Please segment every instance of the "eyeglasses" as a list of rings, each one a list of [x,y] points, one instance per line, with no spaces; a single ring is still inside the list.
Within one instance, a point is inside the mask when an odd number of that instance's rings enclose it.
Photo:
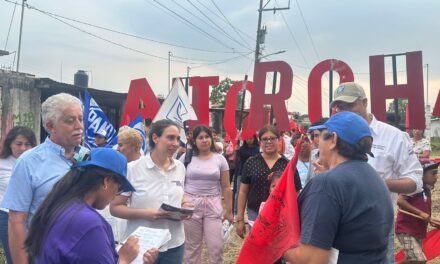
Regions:
[[[268,141],[274,142],[272,141],[278,140],[278,137],[264,137],[266,138],[261,138],[261,141],[265,143],[270,142]]]

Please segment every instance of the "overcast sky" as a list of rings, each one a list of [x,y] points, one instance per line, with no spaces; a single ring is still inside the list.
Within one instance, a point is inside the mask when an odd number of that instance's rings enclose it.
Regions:
[[[229,77],[235,80],[242,80],[246,74],[252,75],[259,0],[251,0],[94,0],[56,1],[52,0],[29,0],[27,4],[39,10],[25,8],[20,67],[20,71],[72,84],[74,73],[80,69],[89,71],[92,88],[128,93],[129,80],[146,77],[156,94],[167,94],[168,62],[168,51],[172,52],[171,77],[186,76],[188,65],[192,76],[220,75],[220,79]],[[269,56],[264,60],[283,60],[290,64],[294,72],[293,95],[287,104],[290,111],[307,112],[307,80],[311,69],[322,60],[333,58],[345,61],[352,69],[356,79],[369,91],[369,56],[374,55],[399,53],[422,50],[423,54],[423,64],[429,64],[429,103],[433,106],[440,86],[440,1],[375,0],[357,1],[291,0],[289,11],[263,12],[263,23],[267,28],[263,55],[285,50],[283,54]],[[21,7],[17,5],[7,43],[8,32],[15,4],[0,0],[0,48],[12,52],[17,50]],[[286,7],[288,0],[271,0],[265,8]],[[14,55],[0,57],[0,66],[12,66]],[[401,80],[405,67],[403,58],[398,60],[398,69]],[[98,26],[142,38],[137,38],[93,27]],[[327,93],[327,79],[323,77],[324,93]],[[270,75],[266,86],[270,89]],[[390,65],[386,63],[387,71],[391,71]],[[323,102],[324,110],[329,103]],[[426,90],[426,67],[424,81]]]

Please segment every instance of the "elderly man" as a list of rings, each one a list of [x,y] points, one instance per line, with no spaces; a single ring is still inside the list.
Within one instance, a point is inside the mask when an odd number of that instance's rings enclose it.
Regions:
[[[42,123],[49,136],[42,144],[24,153],[17,161],[15,166],[1,206],[10,210],[8,231],[9,235],[9,245],[14,263],[28,263],[27,255],[24,249],[24,241],[26,237],[27,228],[33,215],[57,181],[68,172],[75,157],[79,159],[84,155],[85,150],[78,145],[82,142],[83,130],[83,114],[80,100],[77,98],[68,94],[62,93],[49,97],[42,105]]]
[[[421,192],[423,183],[422,180],[423,170],[413,150],[411,142],[407,133],[401,131],[394,127],[383,122],[378,121],[373,115],[367,112],[368,101],[363,88],[357,83],[350,82],[348,83],[342,83],[334,92],[334,99],[331,105],[337,112],[348,111],[357,113],[361,116],[368,122],[374,142],[372,149],[375,158],[369,158],[368,162],[379,174],[387,186],[391,194],[393,206],[396,206],[397,194],[408,194]],[[394,233],[391,232],[389,238],[388,263],[394,263]]]
[[[305,186],[298,199],[301,221],[301,236],[299,245],[286,251],[285,258],[293,263],[308,263],[325,264],[329,262],[331,247],[339,249],[338,264],[359,264],[384,263],[386,259],[388,235],[392,229],[393,217],[393,210],[386,186],[378,174],[367,162],[367,154],[371,154],[372,138],[368,123],[358,115],[350,112],[343,112],[332,116],[325,124],[313,129],[323,129],[320,136],[319,150],[321,164],[328,170],[317,175]]]

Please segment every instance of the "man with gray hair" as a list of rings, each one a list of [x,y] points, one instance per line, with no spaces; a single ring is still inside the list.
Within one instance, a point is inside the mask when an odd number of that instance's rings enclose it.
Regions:
[[[409,194],[421,192],[423,183],[422,180],[423,170],[413,150],[411,141],[407,133],[403,132],[396,128],[383,122],[379,121],[371,114],[367,112],[368,99],[366,97],[364,90],[359,84],[352,82],[343,83],[335,90],[331,106],[338,112],[348,111],[357,113],[365,119],[369,125],[373,139],[372,153],[374,154],[374,158],[369,158],[368,162],[378,173],[384,181],[391,195],[393,206],[396,207],[397,194]],[[388,259],[388,263],[394,263],[394,232],[391,232],[389,238]]]
[[[9,244],[12,257],[14,263],[27,263],[28,259],[24,247],[24,243],[26,236],[27,228],[34,213],[50,191],[55,183],[68,172],[75,158],[84,154],[84,149],[80,147],[83,135],[83,113],[81,103],[79,99],[71,95],[64,93],[60,93],[50,97],[41,105],[42,113],[42,122],[45,129],[49,135],[43,143],[20,156],[16,163],[1,206],[1,207],[10,209],[8,230],[9,238]]]

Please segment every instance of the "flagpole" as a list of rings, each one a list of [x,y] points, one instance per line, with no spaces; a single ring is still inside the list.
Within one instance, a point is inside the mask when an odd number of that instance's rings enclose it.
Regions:
[[[246,91],[246,87],[248,78],[248,76],[246,73],[242,90],[242,95],[239,124],[239,131],[243,130],[242,129],[242,123],[244,107]],[[234,184],[233,189],[232,206],[232,210],[234,217],[235,215],[236,200],[235,197],[237,192],[238,180],[238,170],[237,168],[234,172],[234,181],[233,179]],[[234,162],[237,166],[237,155],[235,155],[235,159]],[[240,144],[240,140],[238,138],[237,142],[237,146],[241,145]]]

